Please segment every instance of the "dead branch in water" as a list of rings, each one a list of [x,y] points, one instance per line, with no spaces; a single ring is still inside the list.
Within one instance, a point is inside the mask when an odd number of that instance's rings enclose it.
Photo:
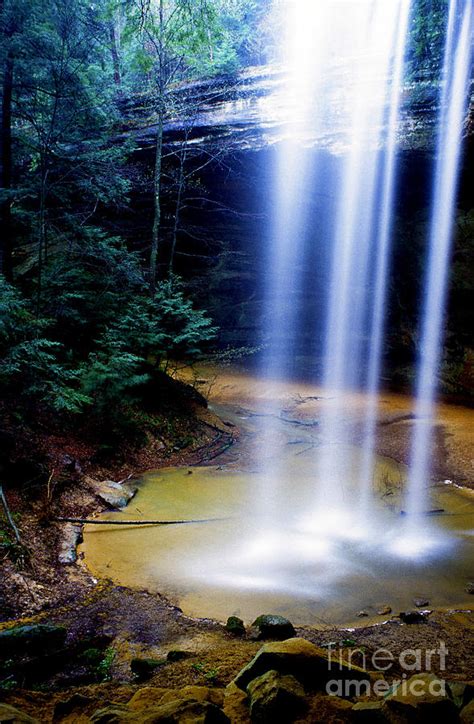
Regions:
[[[231,519],[228,517],[222,518],[200,519],[183,520],[163,521],[154,520],[136,521],[106,521],[95,519],[67,518],[62,517],[52,519],[56,522],[62,522],[92,525],[110,525],[133,526],[173,525],[179,525],[197,523],[204,523],[224,521]]]

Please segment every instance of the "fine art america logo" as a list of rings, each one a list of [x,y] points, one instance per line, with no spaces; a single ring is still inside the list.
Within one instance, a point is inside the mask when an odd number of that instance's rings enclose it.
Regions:
[[[419,697],[430,695],[434,697],[446,697],[446,682],[437,677],[418,677],[414,675],[423,672],[430,672],[434,669],[440,672],[445,671],[448,652],[445,643],[441,641],[436,649],[406,649],[395,655],[388,648],[379,648],[369,654],[360,648],[348,649],[336,649],[336,644],[329,644],[328,649],[328,667],[333,676],[326,685],[327,694],[344,698],[374,695],[384,697],[396,691],[397,695]],[[383,677],[391,671],[403,672],[398,678],[389,682]],[[371,677],[360,676],[364,672],[371,672]],[[380,678],[375,677],[380,671]],[[355,675],[350,677],[351,672]]]

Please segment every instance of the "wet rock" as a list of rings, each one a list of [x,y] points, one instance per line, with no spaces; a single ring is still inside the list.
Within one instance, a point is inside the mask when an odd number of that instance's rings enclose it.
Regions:
[[[87,707],[92,701],[90,698],[78,693],[76,693],[67,699],[58,701],[55,705],[53,718],[54,720],[66,718],[72,714],[77,715]]]
[[[32,624],[12,628],[0,632],[0,658],[20,657],[26,655],[46,654],[63,646],[66,638],[67,632],[64,627],[47,624]]]
[[[247,694],[232,681],[225,689],[224,697],[223,710],[226,715],[233,724],[250,724],[250,719],[249,704]]]
[[[38,720],[31,717],[25,713],[13,707],[3,703],[0,703],[0,722],[3,724],[39,724]]]
[[[385,605],[381,607],[377,612],[378,615],[388,615],[392,613],[392,609],[389,605]]]
[[[430,673],[418,673],[399,685],[395,691],[386,698],[383,709],[388,718],[399,716],[403,720],[430,724],[435,721],[441,721],[445,724],[458,721],[458,713],[455,705],[449,694],[449,690],[444,681]]]
[[[75,563],[77,559],[77,547],[82,541],[82,526],[74,523],[66,523],[63,528],[62,532],[62,536],[59,548],[58,561],[64,565],[69,565]]]
[[[423,608],[427,606],[429,606],[430,602],[429,600],[423,597],[418,597],[420,598],[416,598],[413,600],[413,604],[418,608]]]
[[[406,612],[400,612],[399,617],[402,622],[408,624],[415,624],[426,623],[430,612],[412,611],[408,611]]]
[[[265,614],[266,615],[261,615],[253,622],[252,626],[258,630],[258,639],[266,639],[270,638],[280,640],[284,640],[294,637],[296,632],[293,626],[289,620],[279,615]]]
[[[99,498],[110,507],[114,509],[124,508],[135,495],[137,491],[136,487],[132,485],[108,480],[104,481],[98,481],[91,478],[86,478],[87,482],[95,494]]]
[[[130,664],[132,672],[140,679],[144,680],[151,677],[156,670],[168,662],[164,659],[142,658],[133,658]]]
[[[460,724],[473,724],[474,720],[474,700],[470,700],[472,701],[464,707],[459,714],[459,718]]]
[[[227,620],[225,628],[230,633],[236,636],[241,636],[245,635],[245,626],[243,620],[235,616],[230,616]]]
[[[246,667],[239,672],[234,682],[241,690],[246,690],[249,683],[254,679],[271,670],[275,670],[281,674],[288,674],[294,676],[300,683],[313,689],[324,689],[328,681],[334,678],[343,681],[347,679],[361,681],[370,680],[370,675],[358,667],[348,665],[342,661],[340,666],[339,658],[331,665],[328,659],[328,652],[303,639],[293,638],[286,641],[269,643],[264,645]]]
[[[167,660],[170,662],[175,662],[183,660],[193,655],[193,653],[191,652],[179,650],[172,650],[167,653]]]
[[[351,720],[360,724],[386,724],[387,719],[383,711],[383,702],[379,701],[375,702],[368,701],[364,702],[359,702],[352,707],[352,715]]]
[[[251,681],[247,688],[250,704],[250,714],[252,722],[257,722],[263,724],[271,724],[291,722],[303,714],[307,707],[304,690],[300,683],[291,675],[282,675],[275,670],[271,670]]]

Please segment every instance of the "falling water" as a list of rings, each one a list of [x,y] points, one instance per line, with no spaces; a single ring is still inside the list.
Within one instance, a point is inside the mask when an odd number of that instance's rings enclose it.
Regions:
[[[376,428],[378,391],[380,383],[382,351],[385,325],[385,310],[393,214],[396,168],[397,132],[399,121],[401,91],[404,78],[404,61],[411,0],[407,0],[400,4],[391,83],[387,129],[383,162],[380,205],[376,222],[376,240],[374,282],[371,304],[372,308],[370,315],[370,344],[366,385],[366,403],[363,445],[363,457],[360,472],[360,507],[365,526],[369,513],[369,505],[374,472],[375,432]]]
[[[457,185],[460,160],[463,121],[465,116],[472,45],[473,6],[471,0],[451,0],[444,61],[443,80],[432,210],[428,265],[422,312],[420,355],[418,369],[416,399],[416,420],[412,445],[407,502],[408,524],[413,534],[418,526],[417,517],[426,508],[427,502],[426,488],[431,472],[430,460],[433,442],[433,422],[438,375],[443,341],[443,324],[445,309],[450,253],[454,221]]]
[[[298,0],[290,5],[286,18],[286,35],[282,50],[282,61],[287,70],[283,91],[288,111],[288,116],[276,160],[275,185],[273,192],[273,221],[270,226],[269,255],[266,266],[267,282],[265,292],[265,331],[268,347],[262,363],[262,372],[270,387],[273,380],[285,377],[291,369],[294,344],[288,344],[288,339],[294,339],[297,326],[297,305],[288,301],[296,298],[301,284],[299,265],[303,252],[304,231],[308,223],[308,193],[309,176],[314,174],[305,140],[309,134],[314,134],[319,121],[319,107],[316,102],[322,79],[323,58],[327,50],[326,19],[328,3],[312,3]],[[260,514],[264,528],[273,528],[282,511],[279,499],[279,488],[286,474],[278,454],[278,407],[271,400],[265,409],[266,419],[263,444],[259,443],[260,448],[272,452],[265,464]]]
[[[364,453],[361,467],[358,504],[366,510],[372,481],[376,396],[379,379],[387,275],[394,189],[396,141],[406,35],[410,5],[406,0],[359,4],[352,31],[351,63],[353,76],[348,81],[353,88],[352,115],[333,242],[333,254],[324,355],[323,387],[334,399],[321,419],[321,434],[326,444],[318,451],[319,486],[313,525],[347,529],[348,522],[360,529],[360,522],[353,514],[353,501],[348,500],[346,495],[347,471],[335,444],[345,442],[344,416],[345,394],[351,390],[367,387]]]

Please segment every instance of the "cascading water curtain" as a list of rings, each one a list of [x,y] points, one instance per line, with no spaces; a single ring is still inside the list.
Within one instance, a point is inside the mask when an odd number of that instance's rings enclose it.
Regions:
[[[433,447],[433,430],[439,370],[442,356],[444,319],[446,307],[449,268],[456,204],[456,198],[462,143],[463,122],[466,114],[471,68],[473,24],[473,0],[451,0],[446,38],[439,119],[439,125],[430,229],[427,273],[424,285],[420,337],[420,351],[417,372],[415,422],[413,434],[406,506],[408,529],[414,536],[419,530],[419,518],[428,506],[427,486],[431,475],[431,459]]]
[[[410,2],[406,0],[377,0],[371,3],[339,4],[339,11],[353,12],[351,31],[343,56],[350,75],[345,83],[350,99],[348,121],[349,131],[344,152],[342,181],[338,193],[338,210],[334,224],[332,245],[333,253],[328,299],[324,353],[323,386],[332,400],[324,409],[321,420],[321,435],[324,445],[317,450],[318,487],[312,525],[359,535],[364,526],[359,515],[354,519],[354,507],[363,509],[367,518],[374,463],[374,438],[385,308],[385,297],[392,223],[397,133]],[[341,453],[340,444],[347,442],[344,425],[347,394],[356,389],[367,389],[363,453],[354,500],[348,492],[347,454]]]

